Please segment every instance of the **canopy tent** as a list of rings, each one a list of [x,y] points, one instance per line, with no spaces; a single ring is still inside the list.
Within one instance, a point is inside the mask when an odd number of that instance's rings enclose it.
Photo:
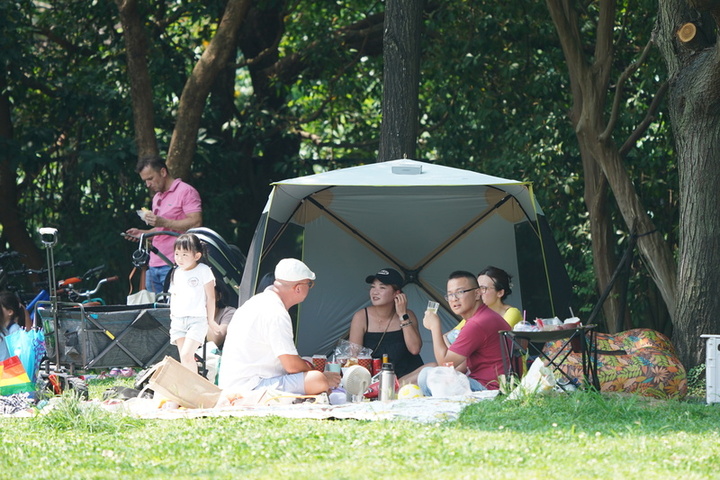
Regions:
[[[529,184],[460,169],[410,160],[396,160],[332,171],[276,182],[261,217],[249,250],[240,290],[240,305],[254,294],[262,276],[273,272],[276,262],[285,257],[301,258],[317,275],[316,285],[302,304],[294,312],[296,342],[300,355],[327,353],[338,340],[347,334],[353,312],[370,304],[365,277],[385,267],[395,268],[404,274],[407,284],[404,288],[410,307],[421,321],[428,298],[441,303],[440,315],[447,330],[458,323],[443,298],[448,275],[454,270],[467,270],[476,274],[489,264],[504,269],[513,276],[512,294],[507,301],[521,310],[527,310],[528,317],[569,317],[570,284],[556,245]],[[422,354],[426,362],[434,360],[429,332],[420,326],[424,344]]]

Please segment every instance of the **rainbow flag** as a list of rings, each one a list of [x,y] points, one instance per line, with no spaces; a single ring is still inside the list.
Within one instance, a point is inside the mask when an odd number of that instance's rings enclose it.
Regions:
[[[13,356],[0,363],[0,395],[5,396],[11,395],[15,393],[28,392],[35,390],[35,386],[30,380],[18,356]]]

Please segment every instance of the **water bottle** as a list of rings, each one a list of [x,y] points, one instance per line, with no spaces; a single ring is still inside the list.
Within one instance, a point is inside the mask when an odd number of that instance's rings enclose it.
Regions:
[[[392,363],[383,363],[380,373],[379,388],[379,401],[386,401],[395,399],[395,390],[396,376],[393,365]]]

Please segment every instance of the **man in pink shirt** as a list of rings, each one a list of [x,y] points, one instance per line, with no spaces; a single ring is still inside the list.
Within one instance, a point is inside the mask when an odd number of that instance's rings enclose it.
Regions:
[[[143,220],[153,228],[149,230],[142,230],[135,228],[128,229],[126,233],[132,236],[138,237],[142,234],[158,231],[171,231],[183,233],[189,229],[202,226],[202,208],[200,196],[196,189],[179,179],[174,178],[169,172],[166,164],[160,157],[153,155],[141,157],[138,162],[136,170],[149,189],[155,193],[152,202],[152,210],[145,213]],[[148,271],[146,275],[146,289],[152,292],[159,293],[164,292],[164,282],[172,267],[160,256],[151,251]],[[170,235],[157,235],[152,238],[152,245],[171,262],[174,256],[173,247],[176,236]]]
[[[472,391],[499,389],[498,376],[504,373],[500,341],[498,332],[502,330],[512,330],[506,321],[497,313],[485,305],[482,300],[482,295],[488,287],[480,287],[474,274],[463,271],[455,271],[448,278],[446,298],[450,307],[455,314],[467,321],[454,343],[449,348],[445,343],[439,316],[435,313],[426,311],[422,324],[432,332],[433,349],[438,366],[451,363],[456,367],[467,365],[469,383]],[[427,384],[427,378],[432,369],[441,367],[426,367],[419,373],[418,384],[426,396],[432,395],[432,391]]]

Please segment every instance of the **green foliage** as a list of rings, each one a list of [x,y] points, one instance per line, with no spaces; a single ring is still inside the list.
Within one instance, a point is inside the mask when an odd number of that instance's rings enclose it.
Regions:
[[[706,386],[706,364],[701,364],[691,368],[687,373],[688,393],[688,397],[694,397],[705,398],[707,393]]]
[[[273,181],[376,160],[382,111],[382,53],[375,43],[378,35],[358,41],[360,34],[380,30],[384,4],[373,0],[322,2],[303,0],[295,2],[257,2],[239,36],[235,62],[215,81],[202,118],[190,180],[204,197],[204,224],[246,250]],[[76,263],[59,277],[74,276],[100,264],[107,264],[107,274],[128,275],[133,244],[120,239],[119,232],[140,224],[133,210],[149,204],[151,198],[134,171],[136,152],[123,34],[114,2],[55,1],[48,4],[19,0],[0,4],[0,56],[7,69],[7,85],[0,85],[11,104],[13,136],[1,144],[18,176],[18,208],[30,233],[40,226],[58,226],[61,240],[55,258]],[[426,7],[422,40],[419,159],[530,182],[549,220],[572,280],[578,313],[588,314],[597,300],[580,155],[567,113],[572,107],[564,58],[543,2],[506,3],[456,1]],[[216,28],[225,2],[165,2],[139,3],[145,21],[159,150],[167,150],[184,84]],[[662,108],[646,133],[628,153],[626,165],[645,206],[668,242],[677,245],[677,177],[666,114]],[[642,119],[665,75],[654,52],[622,88],[621,112],[613,140],[621,145]],[[636,59],[651,35],[655,2],[618,3],[614,78]],[[669,334],[667,316],[641,261],[632,263],[629,303],[633,325],[651,325]],[[616,208],[611,206],[617,256],[623,254],[629,234]],[[592,49],[597,5],[589,5],[582,15],[585,48]],[[108,288],[106,299],[121,302],[128,289],[120,284]]]
[[[84,432],[90,434],[104,433],[109,434],[120,434],[131,428],[140,426],[142,421],[119,413],[112,413],[103,409],[97,404],[83,401],[70,389],[60,397],[54,398],[51,407],[46,407],[50,412],[43,411],[38,415],[32,418],[33,423],[39,426],[60,431]]]

